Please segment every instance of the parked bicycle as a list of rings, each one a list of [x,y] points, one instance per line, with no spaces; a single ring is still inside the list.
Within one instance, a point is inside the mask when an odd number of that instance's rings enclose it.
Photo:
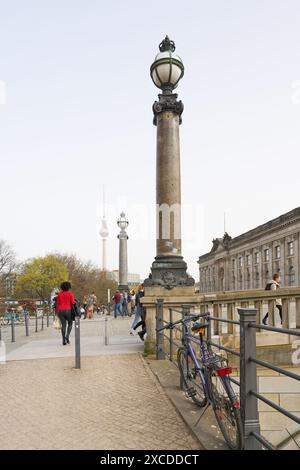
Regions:
[[[183,328],[182,342],[183,346],[178,349],[177,358],[179,368],[183,386],[187,397],[191,398],[199,407],[212,406],[218,424],[226,442],[231,449],[238,450],[243,448],[243,438],[242,425],[239,400],[232,387],[229,376],[232,370],[228,365],[228,360],[213,352],[212,348],[204,338],[204,333],[209,324],[208,321],[209,313],[204,313],[190,316],[175,322],[169,323],[164,327],[156,331],[161,331],[165,329],[172,329],[177,325],[182,324]],[[193,344],[195,344],[195,338],[194,334],[199,334],[200,355],[196,354]],[[201,317],[205,322],[197,322]],[[192,322],[193,326],[189,327]]]
[[[13,310],[8,310],[7,312],[6,310],[1,318],[1,321],[2,325],[10,325],[13,317],[15,322],[23,323],[25,320],[25,315],[29,315],[27,311],[20,312],[20,313]]]

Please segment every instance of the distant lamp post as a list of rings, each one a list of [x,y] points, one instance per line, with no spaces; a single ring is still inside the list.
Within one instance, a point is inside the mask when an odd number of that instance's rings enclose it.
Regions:
[[[117,222],[118,227],[120,228],[120,232],[118,236],[119,242],[119,290],[128,290],[128,267],[127,248],[127,244],[128,236],[126,232],[127,226],[128,228],[129,223],[125,216],[125,212],[122,212]]]
[[[151,268],[151,275],[145,281],[145,286],[162,286],[169,289],[181,285],[193,285],[195,280],[187,275],[187,266],[181,255],[181,187],[179,126],[182,121],[183,103],[177,100],[177,94],[173,93],[184,73],[184,66],[182,60],[175,52],[175,43],[166,36],[159,46],[159,51],[150,69],[150,75],[155,85],[163,91],[159,96],[159,100],[153,104],[154,124],[157,128],[156,190],[157,218],[157,235],[156,256]]]

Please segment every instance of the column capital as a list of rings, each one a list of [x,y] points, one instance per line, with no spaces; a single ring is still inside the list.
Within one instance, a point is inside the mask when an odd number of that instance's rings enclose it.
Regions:
[[[156,127],[157,123],[157,118],[159,114],[163,112],[168,111],[178,114],[179,118],[179,125],[180,123],[181,125],[182,121],[181,115],[184,109],[184,105],[183,105],[182,101],[177,101],[178,94],[159,94],[159,101],[155,101],[153,105],[153,112],[154,114],[153,123]]]

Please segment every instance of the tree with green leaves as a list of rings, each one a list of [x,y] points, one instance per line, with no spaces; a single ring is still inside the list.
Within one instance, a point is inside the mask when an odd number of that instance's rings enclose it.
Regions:
[[[54,255],[49,255],[42,257],[34,258],[26,262],[21,266],[20,273],[17,278],[16,285],[16,293],[18,297],[23,297],[38,298],[43,301],[50,299],[51,292],[63,282],[69,280],[69,274],[66,265]]]

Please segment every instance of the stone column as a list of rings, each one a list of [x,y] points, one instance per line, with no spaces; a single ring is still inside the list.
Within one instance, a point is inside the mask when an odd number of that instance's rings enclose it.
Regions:
[[[177,93],[159,94],[159,101],[154,103],[153,107],[154,115],[154,123],[157,127],[156,179],[156,203],[157,231],[156,256],[151,269],[151,277],[145,281],[145,285],[159,285],[171,288],[177,285],[194,285],[194,280],[186,275],[187,266],[181,254],[181,192],[180,159],[179,126],[181,122],[181,116],[183,109],[182,101],[177,101]]]
[[[128,237],[126,233],[126,231],[123,235],[121,232],[118,236],[119,240],[119,288],[120,290],[124,290],[128,289],[128,270],[127,249],[127,241]]]
[[[121,230],[118,236],[119,242],[119,290],[128,290],[128,267],[127,248],[127,244],[128,236],[126,232],[126,229],[128,225],[128,221],[126,220],[124,212],[122,212],[119,220],[118,221],[118,225]]]

